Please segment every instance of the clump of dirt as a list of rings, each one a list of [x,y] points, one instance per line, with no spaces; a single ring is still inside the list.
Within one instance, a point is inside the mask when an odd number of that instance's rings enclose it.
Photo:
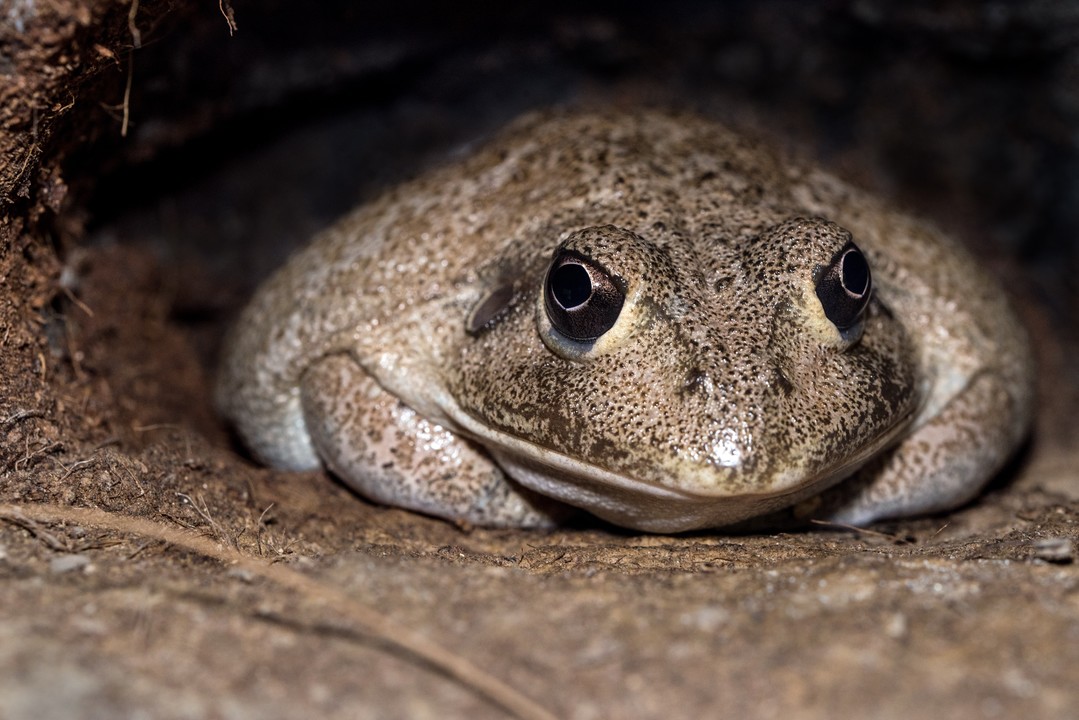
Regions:
[[[0,716],[14,719],[82,716],[229,717],[617,716],[910,717],[932,707],[951,717],[1066,717],[1079,701],[1073,670],[1079,663],[1079,480],[1076,476],[1076,309],[1073,236],[1076,149],[1058,150],[1078,123],[1066,75],[1079,52],[1049,8],[986,18],[977,2],[890,11],[855,2],[828,16],[819,8],[734,3],[716,12],[682,4],[662,15],[634,5],[621,14],[558,5],[531,16],[438,11],[423,3],[375,13],[332,2],[322,10],[236,7],[234,37],[225,16],[192,3],[22,0],[0,6],[7,21],[0,34],[0,220]],[[285,474],[258,467],[243,456],[213,412],[209,392],[220,334],[257,280],[310,233],[359,201],[528,107],[583,97],[689,104],[750,125],[772,114],[775,129],[801,136],[848,173],[930,210],[981,248],[1016,295],[1042,365],[1038,427],[1024,454],[982,499],[958,513],[855,531],[830,526],[803,533],[642,535],[595,524],[549,532],[477,530],[363,502],[323,473]],[[979,195],[993,169],[1021,200],[1010,211]],[[1031,93],[1039,78],[1039,124],[1030,122],[1015,93]],[[964,113],[991,100],[1012,110],[1006,121]],[[992,69],[1006,60],[1017,75],[1001,81]]]

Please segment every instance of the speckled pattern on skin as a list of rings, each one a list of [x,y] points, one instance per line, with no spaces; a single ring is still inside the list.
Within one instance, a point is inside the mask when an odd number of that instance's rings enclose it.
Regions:
[[[951,508],[972,498],[1020,442],[1030,417],[1032,372],[1026,337],[998,288],[960,247],[933,228],[820,171],[800,165],[699,116],[641,112],[529,114],[474,154],[389,191],[324,232],[263,286],[241,317],[225,351],[217,402],[258,459],[285,468],[311,468],[323,463],[370,498],[452,518],[492,525],[544,525],[563,516],[553,498],[629,527],[662,532],[723,525],[778,511],[855,523]],[[553,257],[568,250],[588,259],[625,292],[615,324],[594,340],[574,340],[554,326],[545,308],[544,281]],[[815,289],[819,277],[853,240],[873,270],[873,297],[855,324],[842,330],[829,320]]]

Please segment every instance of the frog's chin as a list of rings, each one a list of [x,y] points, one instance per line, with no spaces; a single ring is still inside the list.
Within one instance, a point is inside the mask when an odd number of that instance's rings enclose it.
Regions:
[[[836,465],[808,474],[800,470],[791,470],[774,479],[759,492],[723,492],[718,484],[710,483],[712,490],[696,492],[626,475],[556,452],[515,436],[491,428],[461,409],[455,402],[442,407],[460,431],[479,442],[511,478],[533,491],[583,509],[619,526],[650,532],[679,532],[727,525],[780,510],[821,492],[827,487],[847,477],[893,441],[909,425],[909,416],[885,434]]]
[[[665,533],[680,532],[727,525],[783,508],[815,494],[823,488],[824,483],[808,483],[792,492],[781,494],[740,495],[719,497],[694,494],[657,485],[559,456],[549,455],[541,459],[488,446],[488,450],[505,472],[522,485],[538,493],[586,510],[603,519],[619,526],[649,532]],[[550,462],[556,458],[565,462]]]

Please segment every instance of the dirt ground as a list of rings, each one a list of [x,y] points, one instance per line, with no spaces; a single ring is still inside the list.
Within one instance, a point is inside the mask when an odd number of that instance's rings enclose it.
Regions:
[[[978,3],[910,4],[894,13],[872,4],[734,3],[715,13],[684,2],[671,17],[642,2],[617,15],[601,6],[532,8],[497,16],[478,3],[467,18],[417,2],[366,14],[345,2],[297,16],[285,3],[211,4],[0,0],[0,718],[422,718],[426,717],[1067,718],[1079,714],[1079,465],[1076,250],[1079,182],[1079,4],[1035,4],[1013,14]],[[408,176],[530,106],[580,101],[690,105],[714,116],[790,140],[841,172],[934,218],[974,246],[1013,294],[1039,359],[1039,418],[1024,452],[976,503],[953,514],[853,530],[826,526],[800,533],[645,535],[591,523],[547,533],[468,528],[364,502],[323,473],[285,474],[258,467],[243,456],[212,411],[209,392],[220,335],[255,283],[314,230],[392,181]]]

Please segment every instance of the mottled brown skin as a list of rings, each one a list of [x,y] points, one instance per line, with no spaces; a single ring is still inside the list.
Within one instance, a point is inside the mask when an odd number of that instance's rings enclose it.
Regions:
[[[856,523],[951,508],[973,497],[1019,443],[1030,417],[1031,371],[1026,339],[1000,291],[962,250],[934,229],[814,169],[798,165],[715,124],[695,116],[637,113],[527,115],[476,154],[391,190],[320,235],[264,286],[244,312],[227,348],[218,387],[218,404],[259,460],[290,469],[324,464],[370,498],[446,517],[493,525],[543,525],[558,521],[566,502],[628,527],[665,532],[724,525],[780,510]],[[614,326],[593,341],[574,341],[552,326],[542,295],[545,273],[558,249],[570,249],[598,264],[625,289],[625,302]],[[813,287],[820,273],[851,238],[867,257],[874,276],[874,297],[856,326],[841,330],[828,320]]]

